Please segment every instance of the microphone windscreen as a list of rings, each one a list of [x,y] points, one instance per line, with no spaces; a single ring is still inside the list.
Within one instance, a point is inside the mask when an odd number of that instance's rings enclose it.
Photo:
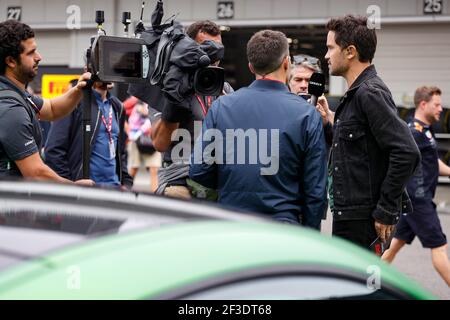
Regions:
[[[319,97],[324,93],[325,87],[325,77],[323,73],[315,72],[314,72],[311,77],[309,81],[308,89],[308,93],[317,97]]]

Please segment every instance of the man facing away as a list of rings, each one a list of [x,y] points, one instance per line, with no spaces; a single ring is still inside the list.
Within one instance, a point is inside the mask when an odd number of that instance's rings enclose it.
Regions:
[[[211,188],[218,189],[219,197],[218,202],[224,205],[269,215],[276,220],[288,223],[305,225],[318,230],[326,202],[326,154],[322,121],[319,113],[302,98],[290,92],[286,84],[290,70],[289,46],[285,35],[279,31],[264,30],[253,35],[247,45],[247,55],[251,72],[255,75],[256,79],[249,87],[241,89],[234,93],[220,98],[214,102],[203,123],[203,135],[197,141],[191,161],[190,176],[194,181]]]
[[[450,167],[438,158],[436,140],[431,125],[439,120],[442,111],[441,92],[440,88],[423,86],[416,90],[414,100],[416,108],[414,118],[409,124],[410,129],[422,155],[422,160],[417,171],[407,185],[407,189],[412,201],[413,207],[412,213],[402,215],[398,224],[389,249],[383,254],[382,259],[390,263],[405,244],[411,244],[417,234],[424,248],[430,248],[433,266],[450,287],[450,264],[447,253],[447,241],[442,229],[433,199],[434,197],[439,175],[450,176]]]

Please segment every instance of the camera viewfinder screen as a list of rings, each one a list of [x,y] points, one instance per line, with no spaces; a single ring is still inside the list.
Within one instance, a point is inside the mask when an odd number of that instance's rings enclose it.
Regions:
[[[104,64],[104,74],[109,76],[124,77],[141,77],[141,49],[140,45],[134,44],[124,44],[115,42],[105,41],[103,54],[105,63]]]

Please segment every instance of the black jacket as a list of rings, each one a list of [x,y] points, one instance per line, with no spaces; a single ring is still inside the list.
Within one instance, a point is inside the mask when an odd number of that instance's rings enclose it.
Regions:
[[[329,169],[332,173],[333,189],[333,216],[335,220],[369,219],[370,215],[377,221],[391,225],[397,223],[400,213],[410,211],[411,207],[408,195],[405,191],[406,184],[413,174],[420,160],[420,153],[408,127],[397,115],[396,107],[389,90],[377,74],[373,65],[362,72],[343,97],[336,111],[333,132],[331,163]]]
[[[52,123],[45,149],[45,163],[61,176],[74,181],[82,178],[82,107],[80,104],[71,114],[59,120]],[[125,113],[122,104],[117,98],[112,96],[111,103],[119,125],[119,134],[116,152],[116,165],[118,177],[122,185],[129,187],[133,186],[133,180],[127,171],[127,155],[125,146],[126,136],[124,129],[125,117]],[[101,124],[100,112],[95,98],[93,96],[91,111],[92,126],[94,129],[91,139],[91,150]]]

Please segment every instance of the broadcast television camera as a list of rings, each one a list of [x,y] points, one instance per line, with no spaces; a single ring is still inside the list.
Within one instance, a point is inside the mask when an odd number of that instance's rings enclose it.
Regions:
[[[102,27],[104,20],[103,11],[96,11],[96,20],[98,27],[98,35],[91,39],[91,46],[87,51],[87,60],[88,70],[92,72],[95,81],[129,83],[129,93],[154,106],[162,103],[155,104],[153,100],[162,96],[172,102],[183,104],[186,97],[193,94],[217,96],[222,92],[224,80],[224,68],[209,66],[214,62],[223,58],[224,49],[222,45],[208,40],[202,44],[198,44],[184,33],[182,25],[173,20],[165,24],[161,24],[163,13],[163,1],[158,1],[151,18],[153,25],[149,28],[145,28],[142,22],[144,4],[142,5],[141,18],[135,29],[135,38],[127,37],[107,36]],[[122,22],[125,26],[125,31],[127,34],[130,14],[124,12]]]
[[[149,54],[145,43],[142,39],[138,39],[99,35],[93,41],[91,52],[91,61],[89,68],[94,75],[102,82],[146,83],[150,67]]]
[[[96,11],[97,35],[91,38],[91,45],[86,52],[86,62],[87,68],[93,76],[84,89],[82,118],[83,156],[83,178],[90,178],[91,130],[91,107],[93,99],[91,87],[94,81],[125,83],[129,84],[128,93],[146,102],[155,109],[162,111],[165,105],[172,104],[182,108],[189,108],[189,100],[195,92],[200,95],[217,96],[222,93],[224,81],[224,69],[209,66],[223,57],[224,47],[220,44],[209,40],[199,45],[185,34],[181,25],[173,20],[168,23],[161,24],[163,15],[163,2],[159,0],[151,17],[152,26],[146,29],[142,21],[145,1],[142,5],[140,21],[135,27],[135,38],[128,37],[128,27],[131,22],[129,12],[123,12],[122,19],[125,33],[125,37],[107,36],[103,28],[104,16],[103,11]]]

